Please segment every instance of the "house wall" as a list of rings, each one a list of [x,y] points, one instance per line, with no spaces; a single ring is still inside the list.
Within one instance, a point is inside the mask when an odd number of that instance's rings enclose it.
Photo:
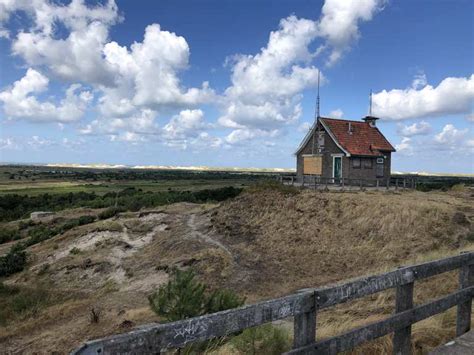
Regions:
[[[301,151],[297,154],[297,164],[296,169],[298,178],[301,178],[303,175],[303,155],[308,154],[312,154],[313,148],[313,137],[315,133],[317,135],[314,138],[315,145],[314,152],[315,153],[322,156],[322,177],[331,178],[333,169],[333,158],[332,154],[343,154],[342,150],[338,148],[336,144],[329,135],[324,129],[320,123],[318,123],[318,128],[324,132],[324,145],[321,154],[318,153],[318,140],[317,133],[313,132],[313,134]],[[342,167],[344,177],[344,169],[347,167],[343,160]]]
[[[391,153],[385,153],[386,158],[384,160],[384,176],[381,178],[377,176],[377,164],[376,162],[377,158],[361,157],[353,157],[345,158],[347,170],[343,168],[344,176],[346,178],[348,177],[352,179],[368,179],[372,180],[379,179],[381,184],[386,184],[386,179],[390,177],[391,171]],[[361,168],[354,168],[351,161],[356,158],[361,158]],[[372,159],[372,168],[364,168],[364,159]]]
[[[318,153],[318,145],[317,132],[312,133],[317,135],[314,138],[314,154],[322,156],[322,177],[328,178],[332,178],[333,170],[333,154],[343,154],[342,150],[339,148],[326,131],[324,137],[324,145],[321,154]],[[364,168],[363,163],[359,169],[352,167],[352,161],[353,157],[349,157],[343,156],[342,161],[342,177],[346,179],[348,178],[355,179],[369,179],[373,180],[377,179],[376,172],[376,158],[361,158],[364,159],[373,159],[372,168],[368,169]],[[296,168],[298,178],[302,178],[303,174],[303,155],[309,154],[313,154],[313,136],[311,136],[307,143],[297,155],[297,164]],[[381,179],[381,184],[385,184],[387,178],[389,178],[391,174],[391,152],[387,152],[383,154],[386,156],[384,163],[384,177],[378,179]],[[318,128],[323,131],[325,131],[321,124],[318,122]]]

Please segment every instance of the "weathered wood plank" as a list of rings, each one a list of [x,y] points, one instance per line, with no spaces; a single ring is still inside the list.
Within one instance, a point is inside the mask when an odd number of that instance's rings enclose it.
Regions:
[[[470,330],[471,326],[472,298],[469,300],[458,305],[457,309],[456,336],[460,336]],[[469,287],[474,286],[474,265],[467,265],[460,268],[459,279],[459,288],[462,289]]]
[[[372,340],[408,326],[453,307],[474,297],[474,287],[467,288],[434,301],[394,315],[384,320],[362,327],[353,330],[341,335],[320,341],[312,345],[291,350],[285,354],[334,354],[351,349],[360,344],[367,341]]]
[[[398,355],[406,355],[411,354],[411,324],[409,326],[399,329],[394,332],[393,341],[393,354]],[[396,301],[395,312],[399,313],[413,308],[413,296],[414,282],[399,286],[398,285],[396,292]]]
[[[146,352],[158,352],[162,349],[180,347],[193,342],[206,340],[235,333],[245,329],[303,313],[312,312],[315,305],[317,310],[368,295],[391,288],[411,283],[416,280],[428,277],[464,266],[474,264],[474,252],[421,264],[378,275],[358,279],[341,285],[317,289],[308,289],[303,292],[285,297],[191,319],[167,324],[151,324],[128,333],[88,342],[81,348],[77,350],[76,354],[121,353],[132,354]]]
[[[340,285],[325,287],[326,288],[315,289],[317,309],[321,309],[325,308],[359,298],[388,289],[446,272],[451,271],[467,264],[474,263],[474,252],[468,253],[407,267],[404,267],[394,271],[378,275],[360,278]]]
[[[311,311],[296,315],[295,314],[294,321],[294,338],[293,347],[295,348],[314,343],[316,335],[316,310],[314,296],[313,297],[313,306]]]
[[[163,324],[154,324],[123,334],[88,342],[73,354],[132,354],[157,353],[169,348],[181,347],[191,343],[233,334],[248,328],[296,315],[312,311],[314,307],[314,291],[307,291],[290,296],[211,314],[182,321]]]

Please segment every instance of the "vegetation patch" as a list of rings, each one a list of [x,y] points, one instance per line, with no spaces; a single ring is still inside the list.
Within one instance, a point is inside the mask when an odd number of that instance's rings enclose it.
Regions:
[[[0,244],[8,242],[22,238],[21,237],[20,232],[18,228],[7,226],[0,226]]]
[[[241,334],[233,338],[231,342],[232,347],[242,354],[250,354],[254,355],[259,354],[278,355],[290,350],[291,348],[291,339],[288,331],[282,328],[274,326],[270,324],[266,324],[264,325],[244,330]]]
[[[19,318],[22,319],[29,318],[37,315],[40,310],[53,303],[54,299],[46,288],[40,286],[32,288],[12,286],[7,286],[0,282],[0,325],[7,326],[12,321]]]
[[[240,297],[232,291],[223,289],[216,290],[210,293],[206,293],[207,286],[195,279],[195,274],[192,270],[182,271],[175,268],[172,272],[172,277],[168,283],[159,288],[156,292],[149,296],[149,302],[152,309],[155,313],[170,322],[216,312],[241,306],[246,299]]]
[[[9,252],[5,255],[0,257],[0,277],[5,277],[13,274],[14,273],[22,271],[26,265],[27,261],[27,253],[21,248],[16,247],[12,247]]]
[[[144,191],[133,187],[127,188],[119,192],[110,192],[103,195],[98,195],[94,193],[81,192],[64,194],[49,194],[47,193],[33,196],[14,194],[3,195],[0,199],[0,221],[10,221],[26,217],[32,212],[40,210],[45,210],[56,211],[71,208],[81,207],[98,208],[108,208],[98,218],[103,219],[110,218],[123,211],[139,211],[141,208],[159,206],[179,202],[190,202],[199,203],[213,201],[222,201],[237,196],[243,189],[230,186],[214,189],[206,189],[195,191],[170,191],[156,192]],[[75,226],[68,224],[65,229]]]

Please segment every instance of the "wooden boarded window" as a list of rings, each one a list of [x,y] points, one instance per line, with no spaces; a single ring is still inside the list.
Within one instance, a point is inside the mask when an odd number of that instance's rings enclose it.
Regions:
[[[303,173],[306,175],[321,175],[322,173],[322,157],[318,156],[307,156],[303,157]]]

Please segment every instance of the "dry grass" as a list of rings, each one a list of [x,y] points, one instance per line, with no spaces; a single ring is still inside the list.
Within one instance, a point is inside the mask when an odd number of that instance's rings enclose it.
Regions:
[[[409,192],[400,194],[375,192],[348,194],[305,191],[297,195],[263,190],[250,194],[245,194],[234,200],[226,202],[214,216],[215,224],[226,242],[234,247],[241,263],[248,263],[260,271],[241,288],[246,289],[252,288],[260,294],[257,298],[281,295],[301,288],[318,286],[359,276],[383,272],[402,266],[455,255],[464,250],[472,250],[474,245],[468,237],[472,232],[474,210],[471,206],[471,191],[464,189],[456,189],[455,193],[431,193]],[[394,311],[394,291],[390,290],[323,311],[318,317],[318,338],[324,338],[340,334],[356,327],[386,318]],[[416,324],[413,328],[414,353],[421,354],[453,337],[455,320],[453,310]],[[444,296],[457,288],[457,273],[451,272],[415,284],[415,303],[419,304]],[[384,337],[360,347],[351,353],[357,354],[378,354],[391,353],[391,337]],[[471,223],[456,223],[454,215],[461,211]]]
[[[34,288],[37,282],[50,282],[49,288],[74,296],[58,303],[48,304],[33,316],[22,319],[10,319],[7,327],[0,327],[0,346],[8,351],[31,353],[40,347],[47,352],[68,352],[85,340],[129,330],[132,326],[157,320],[147,305],[147,294],[167,279],[167,269],[194,267],[202,281],[214,288],[232,288],[252,302],[291,293],[298,289],[319,286],[355,277],[387,271],[396,267],[458,254],[462,250],[473,250],[473,212],[471,190],[464,188],[446,193],[386,193],[382,192],[348,193],[281,190],[272,186],[260,186],[218,206],[184,203],[171,205],[150,215],[129,214],[72,229],[66,233],[29,248],[31,258],[28,270],[9,278],[6,283]],[[326,310],[318,316],[318,338],[329,337],[367,323],[383,319],[393,312],[394,296],[391,290]],[[416,353],[422,353],[453,336],[453,311],[414,325],[413,337]],[[415,285],[415,300],[417,304],[442,296],[457,288],[456,274],[448,273]],[[385,337],[353,351],[357,354],[377,354],[390,352],[390,337]],[[100,322],[90,324],[91,308],[102,310]],[[74,256],[68,252],[75,246],[82,252]],[[219,354],[236,353],[235,349],[224,348]],[[453,217],[461,212],[466,219]]]

